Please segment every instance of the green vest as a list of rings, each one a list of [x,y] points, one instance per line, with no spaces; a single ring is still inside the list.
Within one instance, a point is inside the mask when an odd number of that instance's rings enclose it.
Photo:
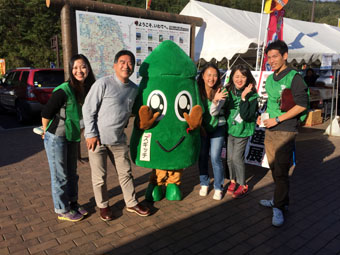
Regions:
[[[81,109],[80,105],[79,104],[76,99],[72,89],[68,82],[65,82],[54,89],[53,92],[57,91],[57,90],[61,89],[65,92],[67,96],[66,109],[65,113],[66,117],[64,121],[65,125],[65,130],[66,138],[68,141],[79,142],[80,140],[80,120],[82,116]],[[48,124],[51,124],[52,120],[51,122]]]
[[[218,127],[221,117],[221,121],[223,121],[224,117],[224,111],[225,105],[223,105],[221,110],[219,114],[217,116],[213,116],[210,114],[210,110],[212,102],[208,99],[204,99],[202,103],[203,103],[204,111],[202,119],[202,125],[205,129],[208,132],[212,132]]]
[[[265,86],[266,91],[268,95],[267,106],[267,110],[265,111],[269,113],[270,118],[274,118],[280,116],[285,113],[280,110],[280,102],[281,94],[284,89],[290,89],[291,87],[292,81],[294,77],[298,72],[294,70],[292,70],[280,80],[279,81],[275,81],[272,74],[267,78]],[[304,121],[306,119],[307,115],[307,110],[298,115],[300,116],[300,121]],[[308,98],[309,96],[309,89],[308,91]]]
[[[227,133],[235,137],[247,137],[252,136],[255,130],[256,118],[256,114],[254,111],[254,117],[252,121],[246,121],[244,120],[240,121],[237,117],[240,113],[240,107],[241,95],[242,91],[236,91],[236,95],[235,95],[230,91],[227,98],[227,124]],[[253,92],[250,92],[247,96],[248,101],[252,101],[257,99],[258,98],[258,94]]]

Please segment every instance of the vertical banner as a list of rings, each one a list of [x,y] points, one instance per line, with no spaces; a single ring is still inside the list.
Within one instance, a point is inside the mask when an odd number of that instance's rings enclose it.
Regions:
[[[270,14],[272,12],[272,8],[273,2],[272,0],[266,0],[264,9],[264,13]]]
[[[149,10],[151,5],[151,0],[146,0],[146,10]]]
[[[245,163],[260,166],[265,168],[269,168],[269,166],[267,158],[265,151],[264,143],[265,133],[265,128],[260,127],[256,125],[254,133],[248,140],[248,142],[245,151]]]
[[[5,59],[0,58],[0,73],[1,75],[5,75],[6,71]]]
[[[340,27],[340,18],[338,18],[338,27]]]
[[[274,41],[283,39],[283,19],[285,11],[284,9],[280,9],[282,10],[271,12],[270,14],[270,18],[268,28],[267,42],[266,45],[267,45]],[[271,68],[267,61],[267,57],[265,54],[262,69],[262,70],[266,71],[270,71],[272,69]]]
[[[265,168],[269,168],[264,146],[265,128],[260,127],[256,125],[254,133],[248,140],[246,147],[245,154],[245,163],[260,166]],[[258,103],[259,107],[259,112],[260,114],[265,111],[264,105],[268,97],[265,88],[266,78],[274,72],[271,71],[251,71],[257,83],[257,92],[259,95],[259,99]]]

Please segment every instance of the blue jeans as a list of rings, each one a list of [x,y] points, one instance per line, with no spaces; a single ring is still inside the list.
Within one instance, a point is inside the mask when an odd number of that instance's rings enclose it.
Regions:
[[[54,205],[54,209],[56,213],[67,213],[70,209],[69,202],[76,202],[78,198],[78,181],[79,177],[77,174],[77,166],[78,144],[77,142],[71,142],[67,141],[65,137],[60,137],[50,133],[46,131],[44,139],[44,144],[49,164],[51,177],[51,181],[52,195]]]
[[[207,132],[207,136],[201,136],[201,149],[199,159],[199,163],[200,185],[203,186],[209,186],[210,179],[208,171],[209,152],[210,150],[210,156],[213,170],[214,178],[214,190],[222,190],[224,182],[224,168],[222,163],[221,154],[222,149],[225,137],[225,126],[219,126],[214,132],[210,133]]]
[[[244,155],[245,149],[248,139],[248,137],[235,137],[230,135],[228,136],[227,153],[227,162],[229,170],[230,176],[230,180],[235,180],[238,184],[243,185],[245,185],[245,170]]]

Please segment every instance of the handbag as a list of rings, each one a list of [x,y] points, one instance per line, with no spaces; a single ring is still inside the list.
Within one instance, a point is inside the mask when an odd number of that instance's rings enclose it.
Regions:
[[[294,101],[291,89],[284,89],[281,94],[280,103],[280,109],[282,112],[286,112],[288,111],[296,105],[296,103]]]

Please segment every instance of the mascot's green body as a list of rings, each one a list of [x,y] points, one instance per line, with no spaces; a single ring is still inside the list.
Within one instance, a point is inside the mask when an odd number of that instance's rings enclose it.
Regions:
[[[181,193],[179,187],[182,169],[193,165],[198,159],[200,147],[200,132],[199,128],[202,118],[202,109],[198,89],[195,78],[197,71],[196,66],[180,47],[171,41],[164,41],[146,58],[140,68],[141,81],[133,112],[136,114],[135,126],[132,135],[130,144],[131,156],[134,163],[139,166],[153,169],[146,195],[146,200],[157,201],[163,198],[162,185],[166,185],[166,199],[171,200],[181,200]]]

